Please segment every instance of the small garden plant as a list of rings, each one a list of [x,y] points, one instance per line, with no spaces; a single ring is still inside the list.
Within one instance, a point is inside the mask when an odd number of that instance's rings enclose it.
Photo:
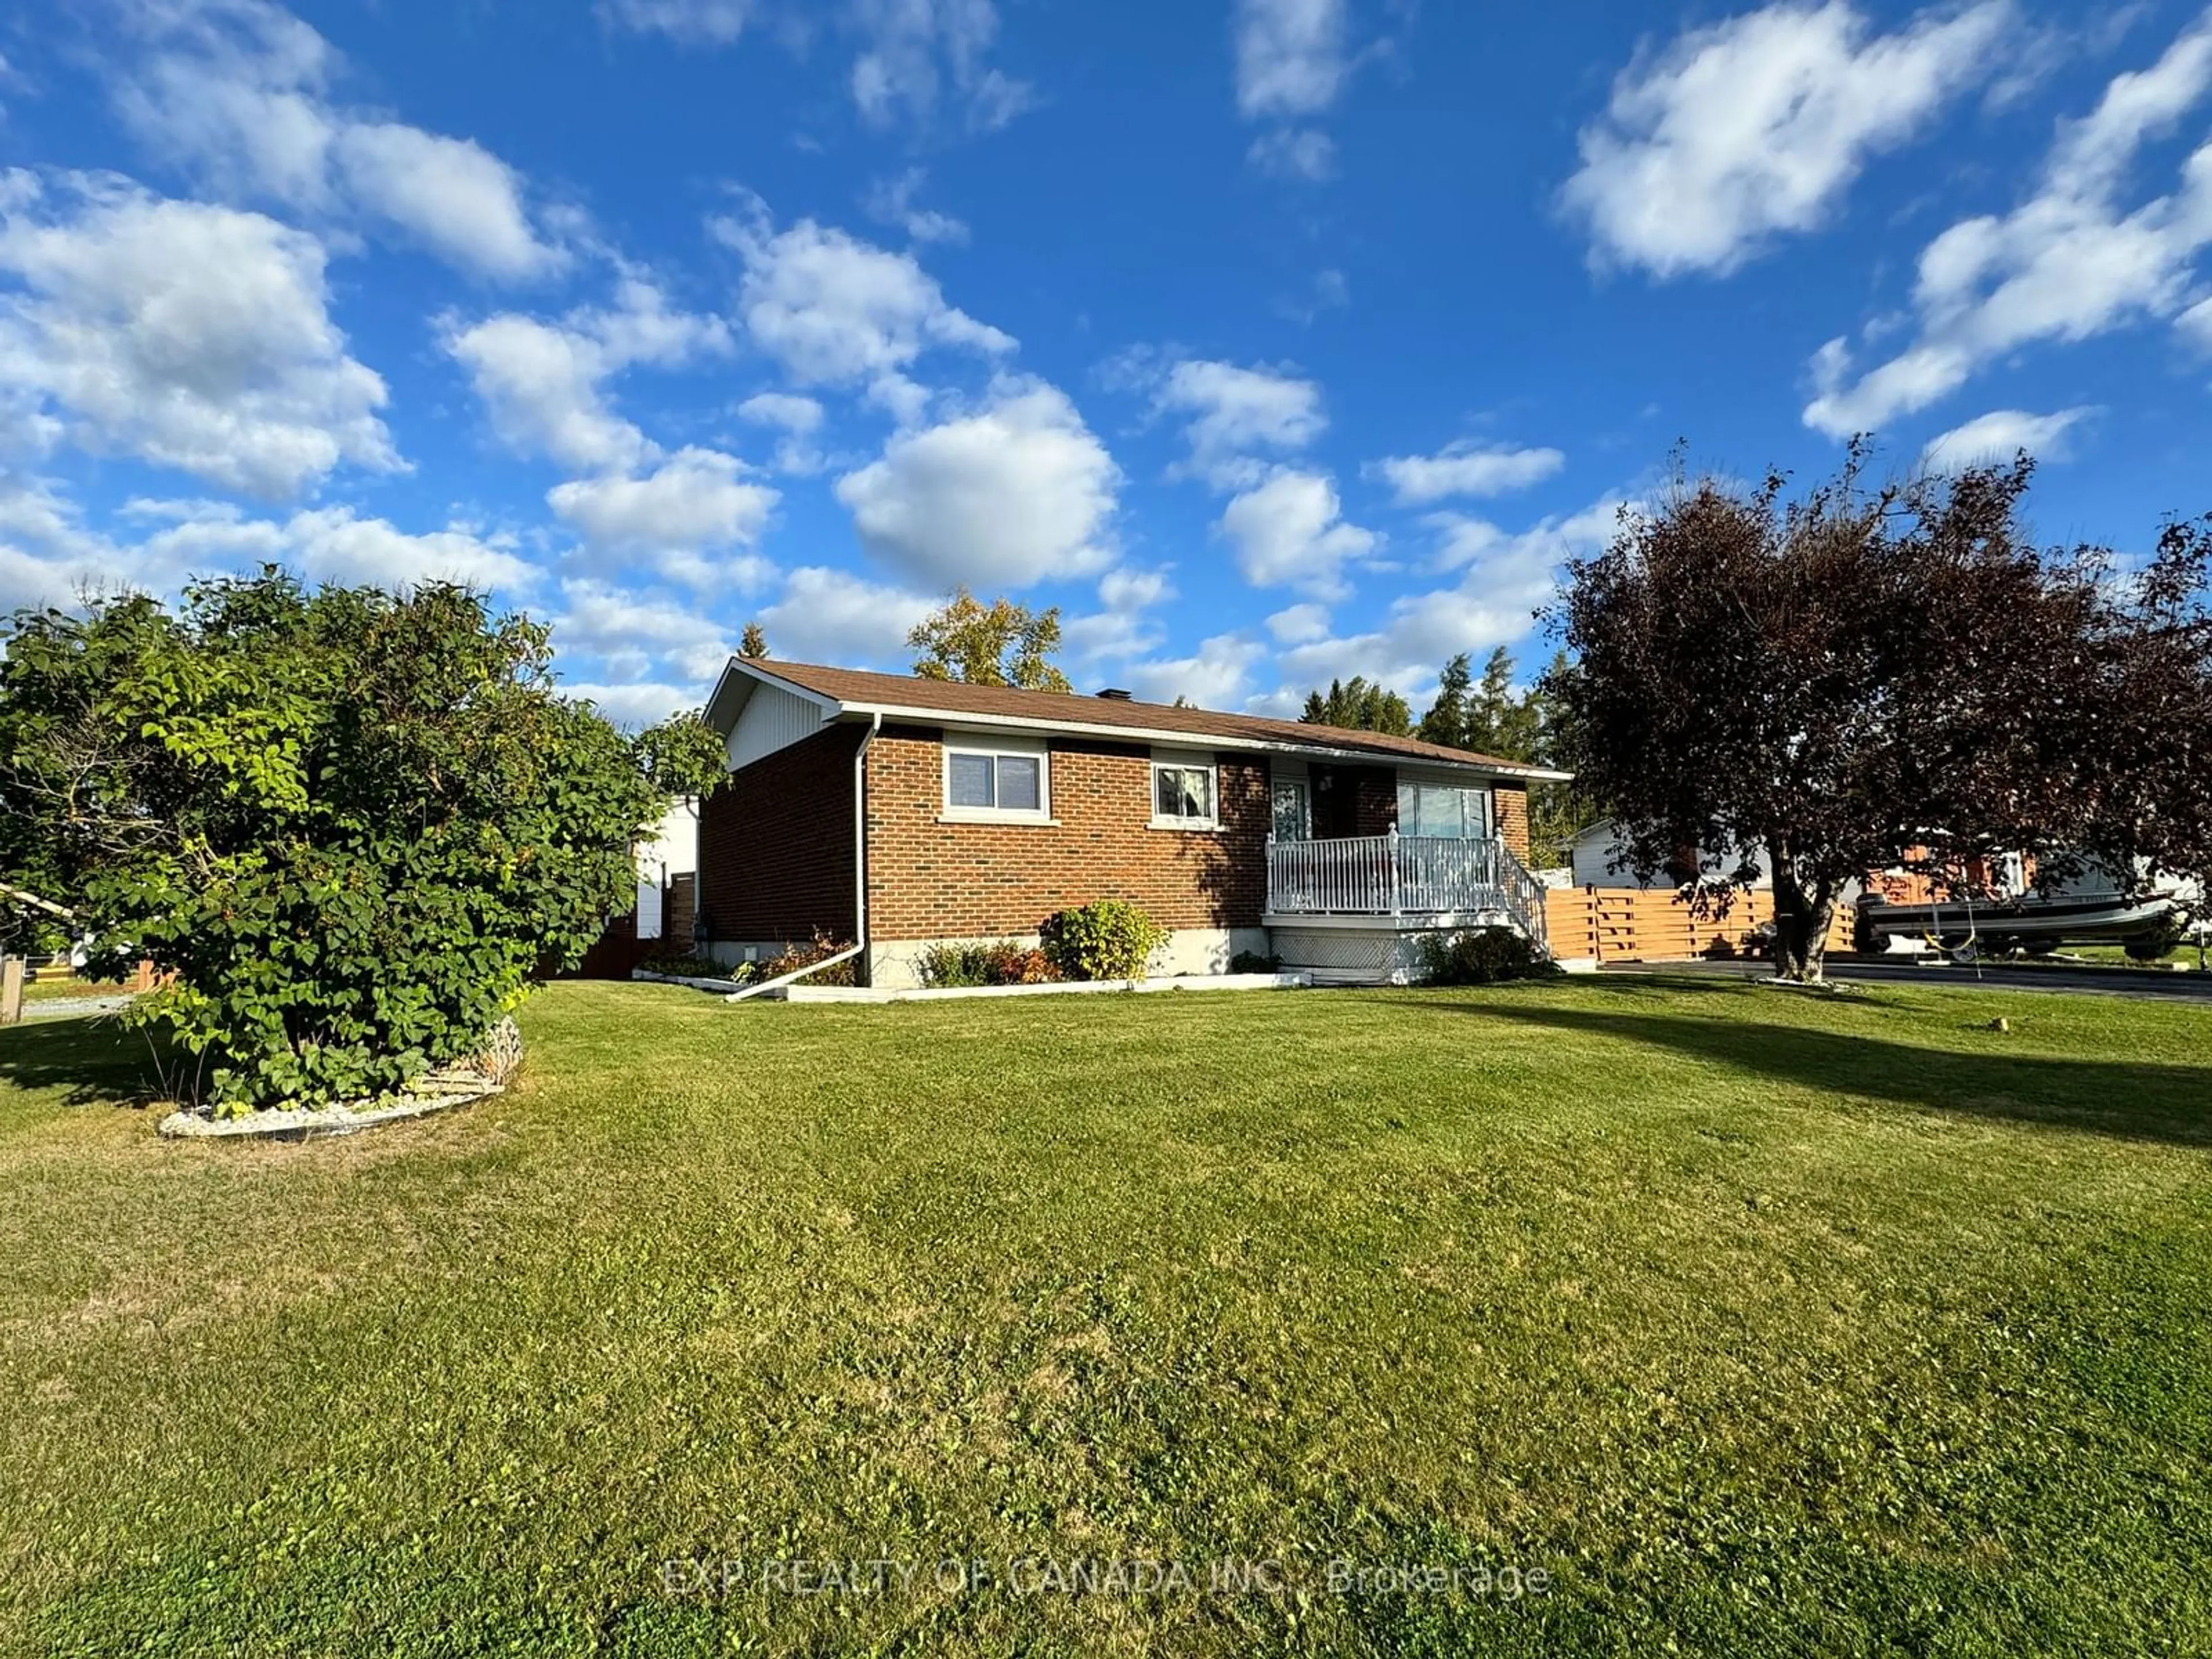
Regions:
[[[754,963],[727,963],[695,953],[680,956],[665,956],[648,958],[638,965],[641,971],[672,978],[701,978],[720,980],[742,984],[750,980],[757,970]]]
[[[758,965],[754,973],[759,980],[772,980],[800,971],[854,948],[850,941],[839,941],[818,928],[808,942],[797,945],[787,944],[781,954]],[[855,969],[858,957],[851,957],[810,975],[807,982],[819,986],[851,987],[858,983]]]
[[[1041,930],[1043,953],[1061,977],[1074,980],[1126,980],[1143,977],[1151,957],[1167,934],[1142,908],[1127,901],[1107,899],[1056,913],[1044,922]]]
[[[933,988],[994,987],[1048,983],[1063,977],[1043,950],[1024,947],[1010,939],[993,942],[938,945],[924,951],[917,960],[916,969],[925,986]]]

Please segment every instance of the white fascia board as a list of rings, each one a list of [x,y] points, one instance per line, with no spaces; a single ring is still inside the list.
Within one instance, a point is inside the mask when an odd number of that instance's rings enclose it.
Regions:
[[[1367,765],[1383,764],[1440,768],[1533,781],[1570,781],[1573,775],[1535,767],[1503,766],[1259,738],[1237,738],[1154,728],[988,714],[905,705],[868,702],[825,703],[847,715],[900,720],[944,727],[994,727],[1108,738],[1191,750],[1248,751],[1319,757]]]
[[[709,725],[726,738],[735,724],[735,717],[753,684],[769,684],[810,703],[820,710],[825,720],[836,718],[845,707],[816,691],[732,657],[726,664],[704,708]],[[720,718],[729,698],[736,697],[737,704],[726,723]]]

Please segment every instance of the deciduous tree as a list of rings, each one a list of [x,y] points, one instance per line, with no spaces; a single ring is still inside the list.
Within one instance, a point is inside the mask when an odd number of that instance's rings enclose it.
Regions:
[[[1052,661],[1060,645],[1060,612],[1056,606],[1036,612],[1002,597],[984,606],[963,586],[957,588],[944,607],[910,630],[908,643],[920,653],[914,671],[923,678],[1066,693],[1073,690],[1066,676]]]
[[[633,846],[675,794],[700,792],[720,775],[722,747],[700,720],[686,716],[634,739],[555,689],[547,629],[459,587],[429,583],[401,596],[365,588],[307,589],[276,570],[191,587],[177,614],[139,596],[15,615],[0,664],[0,790],[7,799],[0,875],[70,903],[92,932],[96,968],[148,957],[177,979],[129,1011],[205,1062],[208,1093],[225,1110],[355,1097],[398,1087],[428,1067],[469,1055],[525,994],[541,964],[572,963],[634,895]]]
[[[1708,892],[1726,895],[1767,872],[1774,884],[1779,972],[1817,979],[1827,928],[1848,884],[1925,847],[1927,868],[1954,871],[1976,855],[2024,850],[2052,876],[2092,855],[2179,866],[2205,841],[2202,778],[2206,726],[2203,528],[2169,531],[2166,553],[2148,579],[2127,578],[2103,549],[2039,550],[2021,522],[2032,461],[1870,488],[1856,446],[1839,477],[1790,503],[1778,477],[1754,489],[1679,476],[1651,511],[1628,516],[1604,552],[1571,562],[1553,617],[1575,663],[1548,678],[1563,711],[1559,757],[1620,819],[1631,865],[1649,879],[1688,847],[1714,848],[1699,875]]]

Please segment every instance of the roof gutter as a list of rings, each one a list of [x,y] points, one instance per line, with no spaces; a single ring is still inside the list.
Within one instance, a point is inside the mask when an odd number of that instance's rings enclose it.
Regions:
[[[860,956],[869,948],[866,891],[866,763],[868,752],[883,724],[881,713],[876,714],[855,751],[854,765],[854,813],[855,840],[854,890],[857,942],[846,949],[777,978],[743,988],[724,999],[732,1004],[787,987],[799,980]]]
[[[1539,782],[1570,782],[1574,774],[1539,767],[1487,761],[1455,761],[1445,757],[1406,755],[1386,750],[1366,750],[1129,726],[961,712],[914,705],[838,701],[782,676],[761,665],[732,658],[707,705],[711,714],[734,675],[771,684],[817,707],[826,721],[849,715],[871,717],[878,731],[884,717],[932,725],[1030,730],[1243,751],[1318,757],[1352,763],[1394,762],[1468,769],[1489,775]]]

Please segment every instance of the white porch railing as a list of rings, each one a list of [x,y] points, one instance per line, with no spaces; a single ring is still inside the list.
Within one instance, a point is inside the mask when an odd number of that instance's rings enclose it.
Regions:
[[[1458,839],[1401,836],[1395,830],[1382,836],[1268,842],[1267,911],[1283,915],[1409,916],[1504,913],[1540,945],[1544,942],[1544,890],[1510,848],[1496,839]]]

